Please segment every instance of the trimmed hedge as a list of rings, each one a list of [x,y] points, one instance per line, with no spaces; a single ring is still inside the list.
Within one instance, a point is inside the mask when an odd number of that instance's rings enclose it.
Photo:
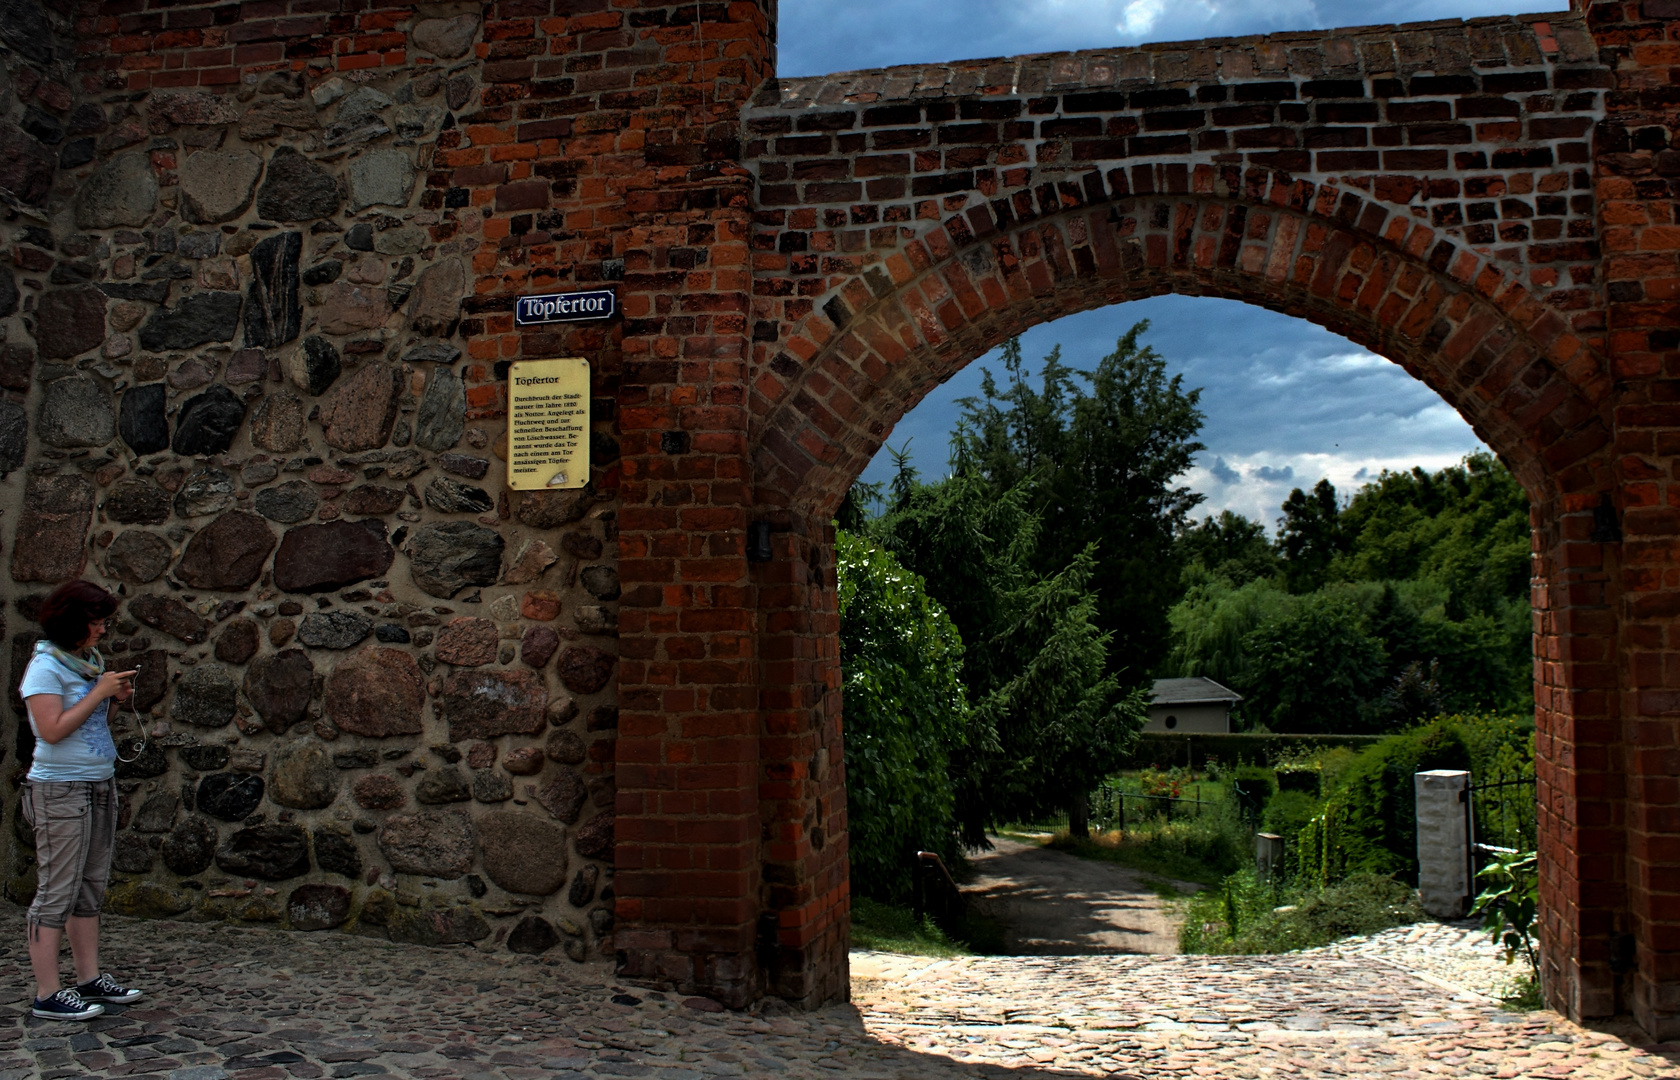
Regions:
[[[1392,875],[1414,884],[1417,876],[1415,773],[1435,769],[1469,770],[1475,779],[1532,774],[1533,729],[1518,719],[1471,715],[1449,716],[1387,738],[1357,755],[1335,778],[1334,786],[1324,794],[1324,812],[1294,837],[1295,864],[1326,885],[1353,874]]]
[[[1356,735],[1246,733],[1212,734],[1192,734],[1144,732],[1134,750],[1126,769],[1189,767],[1194,770],[1204,769],[1210,759],[1232,766],[1242,763],[1272,763],[1283,757],[1294,757],[1313,750],[1346,747],[1357,751],[1366,749],[1382,741],[1385,736]]]

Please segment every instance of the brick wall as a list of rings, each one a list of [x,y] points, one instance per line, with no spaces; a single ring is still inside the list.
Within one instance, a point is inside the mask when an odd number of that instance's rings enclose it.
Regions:
[[[1671,1034],[1680,1014],[1674,646],[1674,299],[1673,0],[1597,4],[1580,14],[1449,21],[773,80],[772,3],[520,0],[384,8],[343,0],[202,4],[85,0],[69,15],[14,0],[0,29],[0,349],[0,507],[7,515],[13,677],[32,639],[35,596],[79,572],[123,590],[120,653],[151,658],[156,760],[131,773],[118,906],[520,948],[612,951],[624,976],[742,1003],[765,991],[810,1006],[847,996],[847,825],[831,508],[901,416],[941,379],[1013,333],[1070,312],[1167,291],[1239,298],[1316,321],[1398,362],[1460,410],[1532,494],[1547,994],[1577,1017],[1633,1009],[1652,1033]],[[592,361],[594,471],[582,496],[515,497],[499,484],[506,361],[563,355]],[[605,284],[619,291],[621,320],[533,330],[512,325],[515,296]],[[15,816],[17,702],[5,714],[5,824]],[[516,706],[478,716],[463,704],[480,682],[515,694]],[[30,852],[7,841],[4,874],[14,897],[29,889]],[[267,793],[230,821],[205,816],[251,782]],[[358,678],[389,691],[375,708],[344,704]],[[770,526],[770,560],[748,562],[749,525]],[[303,561],[286,547],[353,524]]]
[[[117,910],[339,925],[408,939],[622,957],[626,975],[668,978],[742,1004],[753,991],[758,872],[753,594],[740,544],[748,504],[742,460],[748,181],[736,158],[739,106],[769,72],[769,17],[762,6],[586,2],[378,6],[329,0],[200,5],[121,0],[80,6],[73,20],[14,3],[4,29],[10,206],[5,222],[6,460],[15,680],[32,639],[32,605],[53,582],[81,572],[124,594],[113,660],[147,657],[154,760],[127,767]],[[593,364],[594,471],[583,493],[517,495],[502,485],[507,361],[580,354]],[[618,290],[623,320],[531,331],[513,326],[513,298],[533,291],[608,284]],[[376,573],[297,574],[286,545],[325,524],[369,526]],[[290,648],[302,721],[269,720],[267,673]],[[183,444],[184,411],[211,395],[231,401],[222,438]],[[8,891],[21,900],[32,890],[31,852],[7,841]],[[129,424],[142,400],[155,405],[164,450]],[[252,573],[205,573],[193,547],[248,563]],[[474,690],[502,694],[510,708],[466,717]],[[234,715],[193,711],[199,677]],[[264,792],[248,807],[217,800],[206,785]],[[314,561],[348,560],[358,548],[335,533]],[[353,699],[351,683],[370,678],[396,702]],[[8,754],[5,814],[15,817],[19,759]],[[104,421],[79,427],[68,414],[87,404]],[[319,634],[329,610],[350,629]],[[194,838],[203,860],[171,856]],[[6,715],[8,751],[21,706]]]
[[[1656,398],[1630,411],[1621,394],[1631,364],[1658,369],[1674,314],[1616,279],[1653,278],[1663,290],[1673,262],[1661,230],[1637,241],[1631,222],[1668,222],[1667,181],[1607,188],[1604,176],[1619,171],[1649,176],[1668,145],[1655,120],[1621,120],[1636,81],[1650,112],[1669,110],[1665,46],[1599,54],[1616,36],[1665,41],[1667,12],[1610,4],[1587,19],[1571,14],[1469,20],[814,76],[766,87],[746,115],[746,156],[759,181],[755,228],[753,401],[757,495],[798,559],[824,544],[819,526],[906,409],[973,357],[1032,325],[1075,311],[1164,292],[1228,296],[1310,318],[1406,367],[1442,394],[1521,477],[1534,502],[1537,724],[1541,754],[1548,994],[1574,1016],[1636,1009],[1653,1032],[1675,1023],[1662,938],[1668,873],[1673,721],[1617,719],[1653,697],[1614,692],[1625,672],[1616,636],[1642,612],[1665,614],[1657,596],[1621,605],[1619,559],[1668,557],[1657,429],[1640,441],[1644,485],[1630,491],[1621,442],[1669,422]],[[811,618],[803,655],[831,686],[839,677]],[[823,731],[838,703],[808,692],[804,706],[810,731]],[[1640,161],[1602,153],[1609,133],[1643,151]],[[1650,250],[1618,275],[1616,248]],[[1635,28],[1606,32],[1611,9]],[[1624,755],[1644,755],[1624,787]]]
[[[1595,904],[1602,910],[1577,940],[1558,934],[1557,964],[1590,967],[1614,1002],[1601,997],[1594,1006],[1633,1012],[1647,1031],[1672,1037],[1680,1031],[1680,695],[1674,617],[1680,610],[1675,543],[1680,529],[1674,453],[1680,449],[1669,426],[1680,418],[1680,305],[1680,217],[1676,213],[1680,156],[1673,75],[1680,53],[1680,6],[1666,0],[1586,5],[1588,25],[1615,80],[1597,136],[1594,159],[1606,296],[1606,348],[1618,386],[1615,451],[1624,543],[1608,551],[1597,577],[1621,630],[1619,640],[1608,633],[1611,612],[1594,613],[1576,648],[1590,675],[1575,697],[1575,745],[1571,754],[1554,753],[1559,771],[1572,767],[1582,808],[1576,833],[1558,837],[1557,862],[1578,867],[1577,884],[1555,902],[1559,909]]]

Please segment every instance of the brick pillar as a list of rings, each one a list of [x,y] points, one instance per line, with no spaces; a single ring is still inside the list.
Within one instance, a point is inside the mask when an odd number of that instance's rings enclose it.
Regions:
[[[609,228],[614,253],[624,257],[622,371],[617,397],[622,457],[619,568],[622,584],[615,880],[620,968],[625,977],[666,982],[740,1007],[761,990],[753,943],[761,904],[755,591],[744,553],[751,492],[746,459],[750,179],[739,165],[739,110],[773,69],[772,0],[723,5],[555,3],[555,10],[600,9],[574,17],[581,49],[605,49],[596,74],[578,78],[600,88],[598,112],[577,121],[593,133],[582,191],[597,196],[592,220]]]
[[[1620,857],[1623,843],[1618,762],[1620,757],[1615,639],[1618,624],[1609,594],[1613,584],[1614,544],[1595,542],[1595,506],[1600,498],[1590,490],[1555,498],[1533,508],[1536,585],[1532,597],[1535,624],[1536,761],[1541,861],[1543,984],[1551,1005],[1578,1020],[1615,1013],[1614,975],[1609,968],[1609,951],[1627,901]]]
[[[1578,874],[1576,940],[1551,943],[1558,955],[1573,949],[1578,977],[1576,999],[1566,1003],[1581,1015],[1632,1011],[1650,1036],[1669,1039],[1680,1033],[1680,625],[1680,491],[1675,426],[1680,420],[1680,150],[1680,112],[1672,91],[1674,65],[1680,62],[1680,4],[1672,0],[1579,1],[1605,64],[1616,74],[1595,146],[1595,175],[1607,302],[1606,346],[1617,382],[1616,446],[1622,539],[1618,559],[1606,558],[1605,573],[1620,578],[1620,662],[1616,702],[1605,701],[1601,721],[1578,720],[1572,765],[1578,808],[1573,848]],[[1607,623],[1596,628],[1601,646],[1611,646],[1615,629]],[[1598,524],[1602,536],[1615,528],[1607,506]],[[1580,685],[1576,700],[1599,695],[1596,683]]]
[[[765,825],[765,903],[760,930],[760,949],[767,966],[767,991],[807,1008],[849,999],[849,885],[841,719],[838,600],[833,525],[825,514],[800,515],[781,510],[764,518],[773,525],[772,560],[758,569],[763,623],[760,652],[764,730],[761,752],[760,811]]]

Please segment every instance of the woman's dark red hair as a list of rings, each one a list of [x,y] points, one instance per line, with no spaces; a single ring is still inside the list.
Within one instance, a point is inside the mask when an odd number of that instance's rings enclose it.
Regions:
[[[61,649],[72,650],[79,648],[89,635],[89,623],[112,616],[117,608],[117,600],[102,588],[84,580],[74,580],[61,584],[40,604],[39,617],[45,636]]]

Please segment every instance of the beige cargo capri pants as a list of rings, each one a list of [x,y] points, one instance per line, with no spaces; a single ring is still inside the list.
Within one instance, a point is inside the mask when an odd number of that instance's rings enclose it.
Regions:
[[[63,929],[69,917],[98,917],[109,879],[116,828],[118,801],[114,778],[101,781],[28,781],[24,784],[22,806],[24,817],[34,830],[39,883],[27,916],[32,941],[39,926]]]

